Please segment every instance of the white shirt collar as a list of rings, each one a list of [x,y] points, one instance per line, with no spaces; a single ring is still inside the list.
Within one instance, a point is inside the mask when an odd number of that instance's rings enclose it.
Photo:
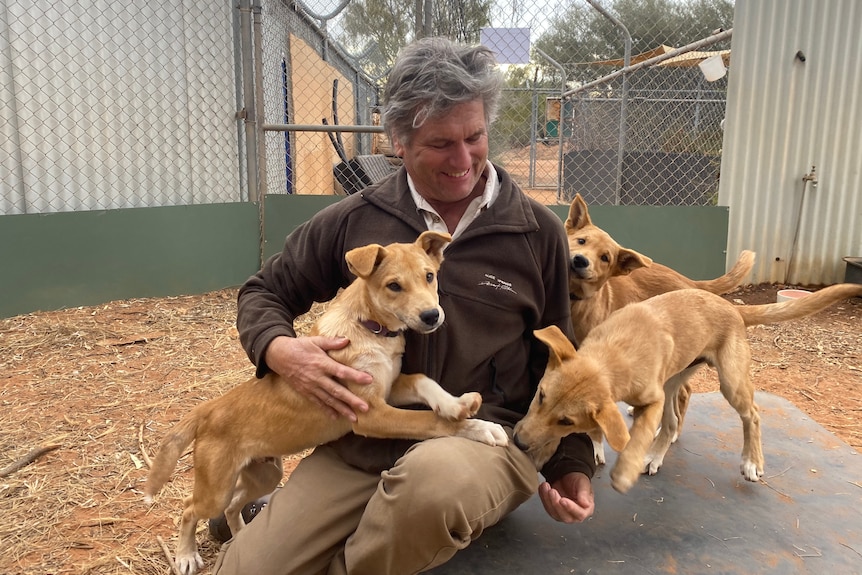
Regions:
[[[498,197],[500,189],[499,177],[491,161],[486,162],[486,185],[482,195],[473,199],[458,224],[452,235],[453,240],[459,236],[475,219],[480,213],[491,206]],[[410,192],[419,212],[423,215],[426,225],[429,230],[449,233],[445,223],[442,218],[432,206],[417,192],[414,182],[408,172],[407,179]]]

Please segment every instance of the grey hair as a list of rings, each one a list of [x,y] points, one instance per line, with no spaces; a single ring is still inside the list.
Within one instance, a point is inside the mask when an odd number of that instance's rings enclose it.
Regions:
[[[410,44],[400,51],[388,78],[383,94],[382,122],[389,138],[397,137],[403,145],[408,143],[411,133],[430,118],[438,117],[456,105],[480,99],[484,102],[485,121],[489,127],[496,118],[498,113],[503,80],[492,51],[485,46],[464,46],[442,37],[420,39]]]

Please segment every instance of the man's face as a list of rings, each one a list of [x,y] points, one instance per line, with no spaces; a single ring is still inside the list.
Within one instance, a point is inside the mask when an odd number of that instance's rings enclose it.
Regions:
[[[420,195],[431,202],[452,202],[462,200],[471,194],[485,169],[488,155],[488,137],[482,100],[474,100],[454,107],[441,117],[429,119],[413,132],[407,146],[403,145],[395,138],[394,150],[402,157],[407,170],[411,176]]]

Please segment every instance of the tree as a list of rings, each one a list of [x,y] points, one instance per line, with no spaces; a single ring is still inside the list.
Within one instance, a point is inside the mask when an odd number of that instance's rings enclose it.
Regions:
[[[355,53],[362,52],[365,56],[361,66],[374,78],[386,71],[394,60],[398,50],[418,36],[415,27],[417,4],[416,0],[356,0],[347,7],[343,23],[344,37],[340,40]],[[444,36],[467,43],[478,43],[480,28],[489,25],[493,0],[431,0],[433,9],[431,35]]]
[[[615,15],[626,27],[632,38],[632,55],[644,52],[663,44],[678,47],[708,36],[717,28],[730,29],[733,24],[734,0],[613,0],[608,11]],[[548,31],[535,42],[535,46],[541,49],[557,61],[571,70],[569,79],[577,79],[584,74],[593,75],[582,66],[572,66],[599,60],[623,58],[624,54],[624,38],[619,28],[597,11],[584,3],[572,4],[558,16],[554,17]],[[552,78],[556,73],[556,69],[537,58],[539,63]]]

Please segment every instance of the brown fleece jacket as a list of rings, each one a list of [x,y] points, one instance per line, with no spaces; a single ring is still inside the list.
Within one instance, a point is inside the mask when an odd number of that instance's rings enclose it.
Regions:
[[[456,396],[467,391],[481,392],[484,402],[477,417],[512,427],[526,412],[548,360],[547,348],[532,336],[533,330],[556,324],[574,342],[568,293],[568,250],[563,224],[552,211],[524,195],[506,172],[497,166],[502,190],[492,206],[480,214],[463,233],[447,247],[439,278],[440,300],[447,317],[443,326],[428,336],[408,332],[402,372],[423,372]],[[327,207],[287,236],[282,253],[273,256],[241,288],[238,300],[238,325],[241,341],[260,377],[268,372],[263,353],[271,340],[280,335],[295,336],[292,321],[310,308],[313,302],[327,301],[352,280],[343,256],[351,249],[371,243],[412,242],[426,227],[407,189],[406,171],[402,168],[384,181]],[[364,469],[379,471],[391,467],[413,442],[373,439],[350,435],[334,443],[345,460]],[[557,453],[541,471],[550,482],[573,470],[593,475],[595,467],[591,441],[583,434],[574,434],[563,440]]]

